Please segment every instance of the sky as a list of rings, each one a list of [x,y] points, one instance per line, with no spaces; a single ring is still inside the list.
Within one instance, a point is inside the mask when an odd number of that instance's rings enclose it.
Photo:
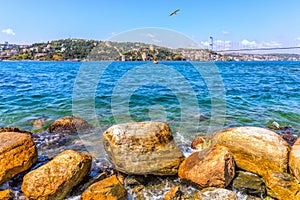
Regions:
[[[82,1],[60,0],[45,0],[41,1],[35,0],[19,0],[9,1],[1,0],[0,23],[0,43],[6,41],[10,43],[27,44],[38,42],[45,42],[57,39],[74,38],[105,40],[120,33],[136,29],[151,27],[163,28],[175,31],[185,35],[203,46],[208,46],[210,42],[210,37],[213,37],[215,48],[239,48],[300,46],[300,0],[294,0],[213,0],[154,0],[150,1],[136,0],[88,0]],[[181,9],[176,15],[168,16],[175,9]]]

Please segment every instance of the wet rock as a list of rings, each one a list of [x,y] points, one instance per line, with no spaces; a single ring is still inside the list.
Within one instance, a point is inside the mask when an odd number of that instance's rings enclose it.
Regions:
[[[261,196],[265,194],[265,186],[263,181],[258,175],[248,172],[239,171],[238,173],[237,171],[237,177],[233,180],[233,184],[232,184],[234,188],[240,191],[242,191],[248,194]]]
[[[44,131],[48,129],[51,124],[52,123],[53,123],[52,119],[47,117],[39,117],[41,118],[37,118],[30,121],[30,123],[32,126],[33,127],[31,131],[36,132],[34,133]]]
[[[44,128],[51,120],[50,118],[42,117],[35,119],[31,121],[32,126],[36,128]]]
[[[127,187],[131,188],[132,195],[133,194],[137,194],[145,188],[144,185],[148,184],[145,181],[145,176],[144,178],[142,177],[134,176],[130,175],[126,177],[124,181],[125,181],[126,188]],[[150,180],[149,181],[150,183]]]
[[[236,164],[239,168],[262,176],[270,171],[287,172],[288,164],[288,155],[290,150],[290,146],[276,133],[266,129],[254,127],[239,127],[235,128],[231,128],[215,133],[212,137],[212,145],[223,145],[227,147],[233,153]]]
[[[96,178],[89,181],[82,186],[83,189],[84,187],[84,190],[91,186],[93,184],[102,180],[106,178],[107,174],[106,172],[103,172],[96,177]]]
[[[58,155],[52,160],[46,164],[30,172],[24,176],[22,187],[22,191],[28,198],[33,199],[38,199],[59,200],[64,198],[74,186],[78,184],[84,177],[89,171],[91,167],[92,157],[88,155],[84,154],[71,150],[66,150]]]
[[[11,190],[3,190],[5,191],[0,191],[0,200],[13,200],[14,196],[13,191]]]
[[[270,120],[269,122],[268,120],[267,127],[268,128],[272,130],[276,130],[280,128],[280,124],[278,122]]]
[[[229,185],[229,184],[235,175],[235,166],[233,156],[226,147],[221,146],[217,146],[212,148],[203,150],[199,152],[195,152],[183,161],[179,168],[178,174],[180,179],[191,182],[203,188],[210,187],[219,187],[223,188]]]
[[[205,121],[209,119],[210,118],[202,114],[198,114],[194,116],[194,119],[199,120],[199,122]]]
[[[288,126],[283,126],[285,127],[281,127],[275,130],[288,144],[292,146],[296,141],[297,139],[297,134],[294,134],[294,130],[293,128]]]
[[[280,135],[288,144],[292,146],[296,141],[297,139],[296,133],[294,136],[294,129],[292,127],[288,126],[285,124],[279,124],[278,122],[274,121],[269,121],[267,125],[268,128],[274,131]]]
[[[164,200],[182,200],[183,192],[181,191],[179,186],[177,186],[173,188],[167,192],[164,196]]]
[[[107,178],[107,173],[105,172],[100,173],[98,176],[94,177],[91,176],[93,170],[93,166],[92,165],[92,169],[90,173],[86,176],[83,179],[80,183],[72,188],[71,192],[69,192],[68,197],[80,196],[85,190],[93,184],[106,178]]]
[[[178,144],[178,146],[180,150],[183,154],[185,158],[192,154],[194,152],[195,152],[191,147],[191,145],[187,143],[181,143],[183,144]]]
[[[289,165],[291,173],[295,176],[298,181],[300,181],[300,138],[299,138],[292,147],[289,157]]]
[[[296,141],[297,139],[297,137],[291,134],[280,134],[280,135],[288,144],[292,146]]]
[[[194,200],[238,200],[237,195],[232,191],[226,189],[220,188],[207,188],[200,191],[194,195]]]
[[[185,184],[182,184],[177,176],[159,177],[161,176],[148,175],[147,177],[143,176],[132,175],[128,175],[125,179],[125,186],[129,194],[133,197],[132,199],[144,200],[155,199],[152,197],[156,197],[156,199],[163,199],[165,194],[169,192],[170,190],[171,189],[180,186],[180,191],[184,194],[181,196],[182,200],[189,200],[193,199],[193,194],[199,190],[195,188]]]
[[[110,177],[95,183],[90,186],[81,196],[81,200],[95,200],[93,199],[102,200],[113,199],[118,200],[127,199],[127,192],[124,186],[121,184],[116,175],[114,175]]]
[[[0,135],[0,184],[1,184],[18,174],[30,168],[37,160],[38,156],[37,152],[36,147],[29,134],[18,133],[14,132],[2,132]]]
[[[163,195],[169,191],[169,189],[178,186],[174,184],[173,178],[171,181],[168,176],[168,178],[161,178],[157,176],[149,175],[146,177],[134,175],[130,175],[125,178],[125,185],[127,189],[129,194],[135,199],[143,200],[152,199],[151,197],[155,196],[163,198]]]
[[[211,147],[211,143],[210,140],[207,139],[206,136],[197,136],[197,137],[193,139],[191,146],[192,149],[197,150],[201,150],[206,149],[210,147]]]
[[[145,175],[149,174],[158,175],[173,175],[177,174],[178,168],[184,157],[180,150],[176,145],[169,127],[166,123],[160,122],[137,122],[133,123],[115,125],[106,130],[103,135],[103,144],[107,154],[117,170],[127,174]]]
[[[0,187],[0,189],[13,189],[15,191],[20,191],[21,189],[21,185],[23,181],[24,176],[28,173],[28,170],[25,171],[20,173],[15,176],[8,181],[3,184],[4,185],[7,187]],[[29,169],[30,171],[35,169],[44,164],[50,161],[50,159],[46,156],[38,156],[38,161]]]
[[[20,129],[15,127],[0,127],[0,133],[5,132],[16,132],[21,133],[32,134],[32,133],[25,130]]]
[[[49,130],[50,133],[75,133],[86,130],[92,128],[91,125],[87,124],[89,123],[83,119],[80,118],[75,116],[65,116],[67,117],[60,118],[56,120],[55,121],[55,122],[50,125]]]
[[[254,196],[248,196],[247,195],[246,200],[261,200],[262,198]],[[266,197],[265,200],[267,200]],[[271,200],[271,199],[270,198],[270,200]]]
[[[264,179],[267,189],[267,194],[272,197],[276,198],[279,200],[285,200],[289,199],[298,200],[300,199],[300,185],[298,181],[291,175],[286,173],[278,172],[270,172],[269,174],[264,177]]]

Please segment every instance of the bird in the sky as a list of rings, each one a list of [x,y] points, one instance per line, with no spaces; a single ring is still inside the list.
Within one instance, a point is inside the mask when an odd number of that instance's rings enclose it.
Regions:
[[[179,13],[180,9],[178,9],[169,14],[169,16],[171,16],[177,14],[178,11]]]

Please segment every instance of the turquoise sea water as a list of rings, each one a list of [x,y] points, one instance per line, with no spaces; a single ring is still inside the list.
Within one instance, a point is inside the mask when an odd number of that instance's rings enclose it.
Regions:
[[[243,126],[247,125],[264,127],[275,121],[283,126],[290,126],[298,133],[300,129],[300,62],[279,62],[219,62],[215,63],[185,62],[162,62],[157,65],[147,62],[80,63],[64,62],[0,62],[0,126],[14,126],[24,129],[31,130],[31,120],[43,117],[53,120],[63,116],[83,113],[83,118],[88,118],[89,122],[95,126],[106,128],[112,124],[130,121],[142,121],[153,120],[168,121],[174,129],[186,133],[205,132],[211,127],[219,128],[224,127]]]
[[[39,154],[39,166],[63,150],[71,149],[83,152],[88,151],[94,156],[92,168],[90,175],[94,179],[103,169],[109,171],[112,166],[106,159],[104,151],[101,147],[102,142],[99,133],[113,124],[134,121],[168,121],[174,133],[176,142],[184,154],[188,155],[192,152],[189,146],[192,138],[199,134],[206,134],[226,127],[243,126],[254,126],[265,127],[275,122],[282,127],[290,127],[296,135],[300,132],[300,62],[220,62],[214,63],[190,62],[161,62],[155,65],[150,62],[105,62],[83,63],[61,62],[0,62],[0,126],[13,126],[35,132],[33,139],[37,146]],[[91,132],[79,135],[50,134],[34,127],[32,123],[34,119],[41,119],[48,122],[67,115],[77,115],[85,119],[95,127]],[[166,178],[164,188],[150,187],[144,191],[145,199],[162,199],[163,194],[169,190],[171,185],[179,180]],[[21,191],[22,175],[1,185],[0,189],[13,189],[17,199],[23,195]],[[75,189],[68,195],[67,199],[71,200],[80,199],[81,190]],[[245,195],[239,192],[239,199],[245,199]],[[134,196],[129,195],[129,199],[135,199]],[[189,186],[186,191],[193,191]],[[188,187],[181,183],[182,187]]]

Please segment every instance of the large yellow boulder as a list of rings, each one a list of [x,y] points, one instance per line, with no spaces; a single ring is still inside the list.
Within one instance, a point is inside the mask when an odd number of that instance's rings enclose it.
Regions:
[[[177,175],[179,164],[183,161],[184,157],[180,150],[175,143],[170,128],[166,123],[160,122],[136,122],[132,123],[115,125],[106,130],[103,135],[103,144],[109,158],[112,162],[117,170],[127,174],[145,175],[149,174],[158,175]]]
[[[0,186],[4,182],[8,180],[13,177],[19,173],[24,171],[30,168],[33,164],[37,162],[38,155],[36,147],[34,143],[29,134],[13,132],[1,132],[0,135]]]
[[[235,166],[232,153],[225,147],[221,146],[217,146],[212,148],[206,149],[199,152],[195,152],[183,161],[179,168],[178,174],[181,179],[186,181],[191,182],[203,188],[212,187],[216,187],[225,188],[231,182],[235,175]]]
[[[233,154],[237,167],[250,172],[263,176],[270,171],[283,172],[287,172],[288,166],[288,156],[290,149],[289,144],[278,135],[274,132],[263,128],[251,127],[239,127],[235,128],[231,128],[223,130],[214,134],[211,139],[212,141],[212,145],[222,145],[227,147]]]
[[[300,180],[300,138],[298,138],[298,139],[294,144],[292,147],[289,158],[289,166],[292,173],[296,178],[299,182]]]
[[[25,175],[23,180],[22,189],[23,192],[29,199],[57,200],[61,200],[64,199],[71,189],[80,182],[89,171],[91,167],[92,159],[90,155],[83,154],[72,150],[68,150],[61,153],[54,158],[49,162],[34,170]]]

